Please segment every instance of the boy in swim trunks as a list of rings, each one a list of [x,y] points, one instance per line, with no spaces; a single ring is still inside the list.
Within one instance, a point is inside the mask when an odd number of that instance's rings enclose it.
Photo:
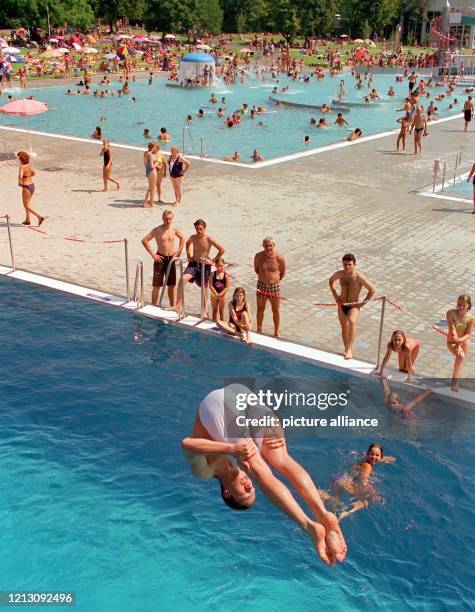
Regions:
[[[154,260],[152,299],[152,304],[157,305],[158,298],[160,289],[163,285],[165,276],[169,265],[172,260],[179,257],[183,249],[185,239],[182,233],[177,229],[172,226],[174,213],[169,210],[165,210],[162,215],[163,223],[153,229],[143,238],[142,243],[144,247]],[[170,305],[173,309],[175,303],[176,271],[176,264],[171,264],[169,275],[166,281]],[[155,239],[157,247],[157,253],[153,252],[149,242]],[[175,240],[179,239],[179,244],[177,249],[175,249]]]
[[[359,318],[360,308],[366,304],[374,295],[374,289],[372,285],[361,273],[356,271],[356,259],[353,254],[349,253],[344,255],[342,259],[343,269],[336,272],[330,277],[329,282],[330,289],[338,306],[338,314],[344,347],[344,359],[352,359],[352,348],[356,335],[356,324]],[[367,295],[363,301],[359,303],[359,296],[363,287],[367,289]],[[335,285],[338,280],[340,284],[340,295],[336,292]]]
[[[204,266],[204,279],[205,303],[207,306],[207,289],[212,264],[224,254],[224,248],[206,233],[207,223],[202,219],[198,219],[194,224],[196,233],[190,236],[186,243],[186,251],[188,260],[188,264],[179,285],[177,305],[178,310],[182,309],[181,295],[182,284],[191,283],[195,282],[198,287],[201,287],[201,271],[202,263]],[[212,247],[215,247],[218,251],[213,260],[208,256]],[[207,310],[204,313],[207,319]]]
[[[271,236],[264,238],[263,243],[264,250],[256,254],[254,258],[254,269],[258,277],[257,284],[256,298],[257,304],[257,332],[262,334],[263,319],[267,301],[269,300],[271,305],[273,317],[274,329],[274,337],[279,337],[280,333],[280,281],[285,277],[286,269],[285,257],[275,250],[275,241]]]

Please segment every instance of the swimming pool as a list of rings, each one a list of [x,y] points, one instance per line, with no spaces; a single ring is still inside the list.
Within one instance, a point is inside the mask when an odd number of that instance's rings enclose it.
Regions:
[[[165,79],[156,77],[150,87],[144,79],[131,84],[130,98],[109,97],[101,99],[91,96],[65,96],[68,87],[29,88],[27,93],[49,104],[49,112],[30,118],[30,129],[84,137],[90,137],[96,125],[101,125],[105,136],[116,142],[145,146],[144,129],[150,129],[152,137],[156,137],[162,126],[166,127],[176,143],[188,153],[200,154],[202,136],[206,155],[215,158],[221,158],[240,150],[242,162],[251,163],[252,149],[258,148],[265,160],[341,142],[358,126],[366,136],[397,128],[396,119],[403,114],[396,111],[403,107],[404,98],[407,94],[407,82],[397,83],[394,75],[374,75],[373,85],[382,97],[381,104],[371,103],[364,105],[363,96],[368,94],[371,89],[356,90],[354,77],[344,74],[348,101],[363,103],[362,107],[351,107],[350,112],[343,114],[350,126],[340,127],[334,125],[336,114],[325,115],[330,127],[318,129],[310,125],[310,117],[323,117],[317,109],[279,108],[268,99],[276,85],[279,91],[278,98],[299,103],[330,104],[337,92],[341,77],[325,77],[321,82],[312,77],[309,84],[282,77],[276,83],[267,76],[265,82],[251,74],[245,84],[220,85],[215,90],[168,87]],[[262,106],[269,112],[253,120],[246,116],[241,123],[232,128],[226,128],[223,117],[216,116],[223,95],[226,100],[226,116],[244,104]],[[0,125],[25,126],[23,118],[0,115]],[[441,118],[460,111],[448,111],[448,100],[436,103]],[[121,86],[114,75],[109,89],[117,91]],[[393,86],[397,95],[393,98],[386,96],[389,86]],[[209,99],[213,90],[218,99],[218,104],[210,104]],[[192,125],[185,125],[185,116],[192,114]],[[201,119],[195,115],[202,106],[205,118]],[[432,99],[443,88],[432,88]],[[307,134],[311,141],[306,145],[302,139]],[[26,94],[17,88],[14,95],[21,96]],[[290,87],[287,93],[280,92],[286,86]],[[100,116],[106,116],[107,120],[101,123]],[[104,89],[95,84],[93,88]],[[70,87],[74,92],[79,88]],[[137,101],[131,102],[132,95]]]
[[[448,193],[452,195],[458,196],[462,198],[472,200],[473,198],[473,190],[474,188],[472,182],[467,183],[466,176],[464,178],[444,187],[444,193]]]
[[[342,524],[349,548],[347,561],[336,569],[323,566],[313,553],[305,537],[275,511],[261,494],[253,510],[234,514],[219,501],[216,484],[193,481],[180,451],[180,440],[189,433],[196,407],[203,396],[231,376],[269,376],[307,377],[319,385],[353,385],[352,377],[279,355],[187,331],[127,312],[4,278],[0,280],[2,342],[0,348],[2,454],[1,473],[3,492],[0,503],[3,589],[76,591],[78,610],[241,610],[312,610],[316,607],[344,612],[374,607],[385,610],[468,610],[474,607],[471,562],[473,552],[474,438],[401,440],[397,435],[383,442],[387,453],[397,456],[397,464],[381,467],[378,484],[386,503],[360,513]],[[292,452],[324,487],[338,470],[355,460],[355,453],[380,435],[370,437],[335,439],[297,437],[288,443]],[[366,397],[384,415],[377,383],[365,381]]]

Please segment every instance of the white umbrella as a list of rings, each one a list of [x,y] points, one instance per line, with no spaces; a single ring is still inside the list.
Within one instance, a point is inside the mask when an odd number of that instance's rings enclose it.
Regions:
[[[77,44],[79,43],[73,42],[72,45],[75,50],[78,51],[81,49],[81,45]]]
[[[197,49],[209,51],[213,49],[208,45],[206,44],[197,44],[195,48]]]
[[[114,59],[116,57],[116,53],[109,53],[104,56],[104,57],[109,60]]]
[[[7,54],[16,53],[20,53],[20,49],[14,47],[10,47],[8,46],[1,49],[1,53]]]
[[[124,40],[125,39],[132,40],[133,38],[132,36],[126,35],[120,35],[116,38]]]
[[[365,39],[365,43],[370,46],[374,47],[377,45],[370,39]]]
[[[365,42],[364,41],[364,40],[359,38],[358,39],[354,39],[353,42],[354,43],[360,44]]]
[[[162,40],[161,39],[161,37],[157,35],[150,35],[149,40],[156,41]]]
[[[70,49],[63,47],[61,47],[56,50],[59,52],[61,52],[61,54],[68,53],[69,53]]]
[[[88,54],[94,54],[98,53],[98,50],[96,48],[92,47],[84,47],[82,50],[83,53]]]
[[[58,39],[54,38],[50,38],[49,41],[50,42],[54,43],[58,43],[59,41]]]
[[[239,50],[239,51],[244,53],[248,53],[253,52],[251,51],[253,50],[248,47],[244,47]]]
[[[168,40],[176,39],[176,36],[173,34],[166,34],[164,37],[164,39],[170,39]]]
[[[8,46],[8,44],[6,40],[4,38],[0,37],[0,46],[3,47]]]

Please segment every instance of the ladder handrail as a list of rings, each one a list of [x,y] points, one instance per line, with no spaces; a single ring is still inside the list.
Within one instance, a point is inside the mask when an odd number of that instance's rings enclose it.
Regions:
[[[195,149],[194,140],[192,134],[191,128],[187,126],[183,126],[182,137],[182,146],[183,154],[186,154],[186,151],[185,134],[188,133],[190,142],[191,142],[191,152],[194,153],[194,147]]]
[[[179,257],[173,257],[169,262],[166,271],[161,292],[159,298],[158,307],[162,308],[162,304],[166,288],[172,265],[176,265],[178,262],[180,273],[180,278],[179,289],[181,286],[181,308],[180,319],[185,317],[185,307],[184,288],[183,277],[184,273],[183,262]]]
[[[137,262],[132,301],[136,303],[136,308],[137,310],[144,307],[144,291],[143,268],[143,264],[141,260]],[[140,280],[140,295],[138,295],[138,286]]]

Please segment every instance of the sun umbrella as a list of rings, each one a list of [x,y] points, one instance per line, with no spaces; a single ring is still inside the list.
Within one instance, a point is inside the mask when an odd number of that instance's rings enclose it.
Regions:
[[[361,44],[359,43],[364,43],[364,40],[359,38],[358,39],[354,39],[353,42],[354,43]]]
[[[0,46],[8,46],[8,44],[6,40],[4,38],[0,37]]]
[[[49,42],[53,43],[57,43],[60,41],[56,38],[51,38],[50,37]]]
[[[370,39],[366,39],[365,41],[367,45],[374,47],[377,45]]]
[[[76,51],[79,51],[81,49],[81,45],[75,42],[74,43],[73,41],[72,46]]]
[[[164,39],[172,40],[177,38],[176,37],[174,34],[167,34],[164,37]]]
[[[61,50],[57,49],[49,49],[40,55],[44,56],[42,57],[58,57],[62,55],[63,53]]]
[[[129,47],[125,46],[120,46],[117,50],[116,52],[119,57],[121,57],[121,59],[124,59],[132,53],[132,51]]]
[[[348,38],[349,36],[345,34],[341,34],[340,37],[341,38]]]
[[[56,50],[59,52],[61,52],[61,54],[69,53],[70,51],[70,49],[63,47],[61,47]]]
[[[253,51],[248,47],[244,47],[240,49],[240,52],[244,53],[248,53]]]
[[[116,38],[123,40],[132,40],[133,37],[128,35],[120,35]]]
[[[40,114],[46,112],[48,108],[47,104],[37,100],[23,99],[19,99],[8,103],[0,107],[0,112],[7,115],[20,116],[26,117],[27,127],[28,151],[32,154],[29,126],[29,116]]]
[[[82,50],[83,53],[88,54],[94,54],[98,53],[98,50],[96,48],[92,47],[84,47]]]
[[[106,60],[107,59],[110,60],[115,58],[116,57],[116,53],[109,53],[104,56]]]
[[[133,36],[133,38],[138,40],[141,39],[145,39],[147,38],[146,34],[137,34]]]
[[[3,59],[4,61],[12,63],[24,63],[24,62],[23,58],[19,57],[19,58],[9,54],[9,55],[4,56]]]
[[[207,51],[213,50],[212,49],[209,45],[205,44],[199,44],[194,48]]]
[[[8,46],[3,48],[2,47],[1,52],[3,54],[20,53],[20,49],[13,47]]]

